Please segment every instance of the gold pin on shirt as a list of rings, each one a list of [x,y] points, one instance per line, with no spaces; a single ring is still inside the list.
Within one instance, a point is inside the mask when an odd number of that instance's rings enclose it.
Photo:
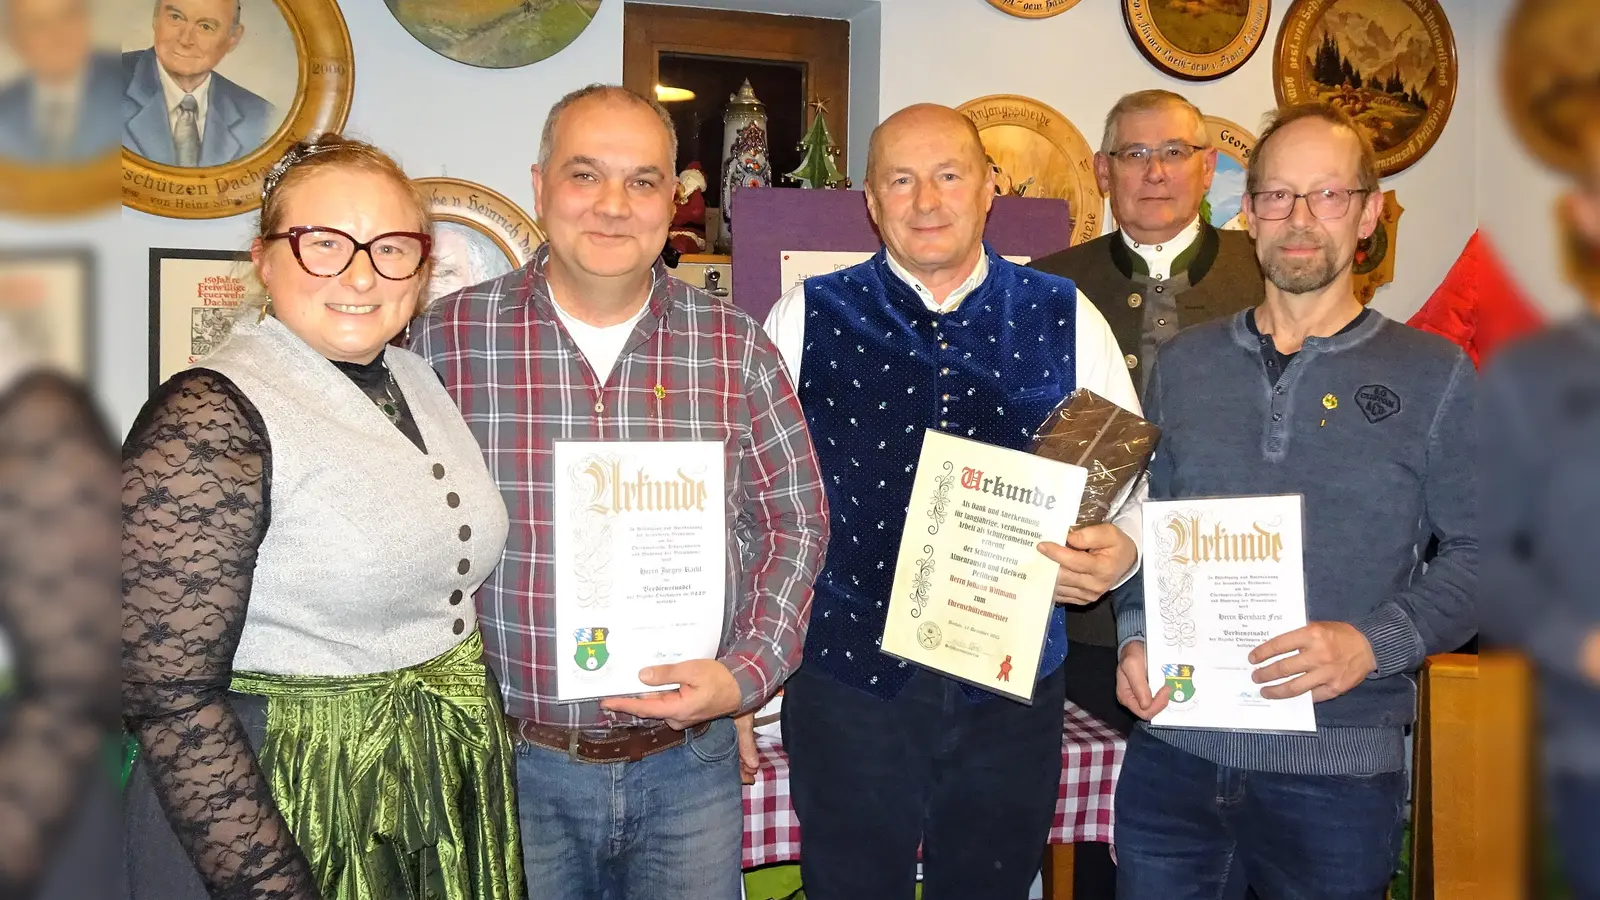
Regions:
[[[654,393],[658,400],[664,399],[666,395],[666,389],[659,383],[654,386]]]
[[[1333,393],[1326,393],[1322,399],[1322,404],[1326,409],[1331,410],[1336,409],[1338,405],[1338,399]]]

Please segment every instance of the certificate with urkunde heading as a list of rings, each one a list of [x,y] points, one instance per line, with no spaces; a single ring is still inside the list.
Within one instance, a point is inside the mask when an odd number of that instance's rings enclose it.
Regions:
[[[724,445],[719,442],[557,442],[553,443],[553,510],[558,702],[668,690],[677,685],[647,686],[638,680],[638,671],[647,666],[716,657],[724,624],[726,528],[724,505]]]
[[[1266,640],[1307,625],[1303,555],[1303,505],[1299,494],[1144,502],[1142,551],[1148,673],[1152,692],[1171,686],[1170,704],[1151,721],[1158,726],[1310,733],[1317,729],[1311,693],[1274,701],[1262,697],[1247,655]]]
[[[1037,550],[1039,541],[1063,542],[1077,517],[1087,474],[1085,469],[1019,451],[991,446],[930,430],[925,434],[900,547],[881,649],[891,655],[1025,703],[1030,704],[1052,608],[1058,565]]]

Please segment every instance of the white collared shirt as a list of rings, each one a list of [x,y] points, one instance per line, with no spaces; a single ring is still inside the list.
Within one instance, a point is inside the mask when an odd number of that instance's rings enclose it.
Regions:
[[[1141,244],[1128,235],[1126,231],[1120,232],[1126,245],[1143,259],[1152,278],[1158,281],[1162,281],[1170,277],[1172,265],[1179,255],[1189,248],[1200,235],[1201,225],[1198,215],[1190,224],[1169,240],[1160,244]]]
[[[1142,410],[1120,348],[1104,317],[1079,289],[1076,300],[1075,353],[1077,387],[1087,389],[1137,415]],[[777,348],[792,381],[798,383],[805,343],[805,295],[803,282],[786,291],[769,312],[764,324],[765,330]],[[950,296],[944,304],[935,303],[931,292],[894,259],[890,252],[887,257],[890,270],[918,293],[928,311],[947,314],[957,308],[962,300],[985,281],[989,270],[987,255],[983,255],[973,273]],[[1130,497],[1113,521],[1138,547],[1142,538],[1142,501],[1147,495],[1147,486],[1141,482],[1135,495]],[[1113,587],[1119,586],[1139,570],[1137,561],[1127,575]]]
[[[915,291],[924,304],[931,311],[943,314],[950,312],[957,308],[963,299],[984,282],[990,269],[986,253],[980,253],[977,264],[967,278],[950,293],[942,304],[935,302],[933,292],[928,288],[913,274],[896,260],[892,253],[885,253],[888,265],[892,272]]]
[[[208,72],[203,82],[192,91],[185,92],[157,60],[156,67],[163,89],[171,132],[176,136],[180,113],[179,106],[186,93],[193,94],[197,102],[197,126],[199,138],[203,141],[204,137],[212,76]]]

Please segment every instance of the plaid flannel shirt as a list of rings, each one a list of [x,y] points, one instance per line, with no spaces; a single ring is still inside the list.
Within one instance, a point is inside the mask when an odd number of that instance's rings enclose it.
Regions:
[[[596,702],[557,703],[553,548],[560,537],[552,533],[552,442],[557,440],[616,441],[642,440],[721,441],[726,448],[725,506],[732,529],[727,551],[726,613],[719,659],[732,671],[742,695],[741,710],[753,709],[773,694],[800,661],[815,580],[824,557],[829,522],[821,477],[802,412],[775,348],[750,316],[674,278],[657,262],[647,308],[602,385],[557,316],[544,275],[549,249],[543,247],[527,266],[443,299],[413,327],[412,348],[435,367],[475,435],[508,508],[511,526],[504,557],[476,596],[489,664],[501,682],[507,714],[547,725],[598,729],[642,723],[634,716],[602,710]]]

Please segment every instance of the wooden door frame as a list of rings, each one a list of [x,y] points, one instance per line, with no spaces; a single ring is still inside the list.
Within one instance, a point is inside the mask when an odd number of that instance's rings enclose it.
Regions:
[[[659,79],[659,59],[663,52],[735,59],[746,59],[803,64],[803,86],[806,103],[825,100],[825,119],[841,159],[848,159],[849,65],[849,21],[843,20],[659,5],[629,2],[624,5],[623,86],[652,98]],[[801,111],[802,135],[810,124],[809,112]]]

